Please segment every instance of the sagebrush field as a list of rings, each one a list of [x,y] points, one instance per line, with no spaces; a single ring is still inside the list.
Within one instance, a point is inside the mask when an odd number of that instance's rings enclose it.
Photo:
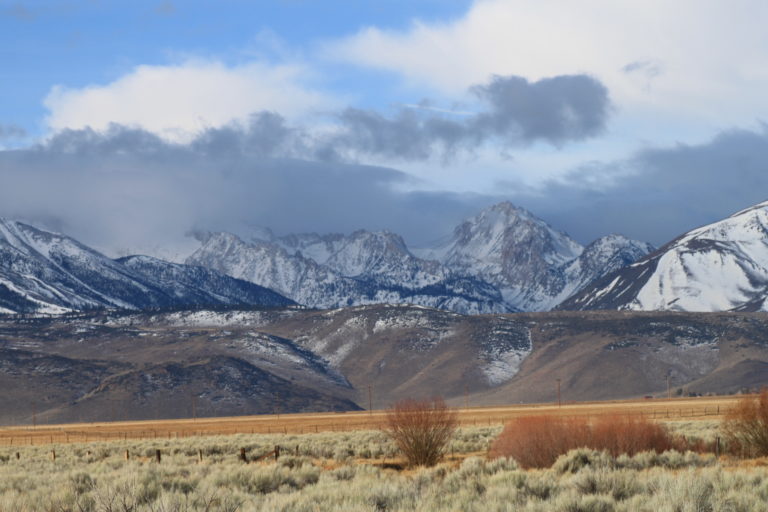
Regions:
[[[642,451],[632,456],[582,448],[572,450],[540,469],[523,469],[515,459],[496,455],[490,450],[503,430],[501,425],[460,427],[449,441],[443,461],[432,467],[408,467],[395,443],[380,430],[353,430],[341,432],[205,435],[185,437],[148,435],[146,439],[114,438],[110,441],[47,443],[42,435],[28,438],[35,445],[25,444],[17,429],[14,445],[8,436],[0,451],[0,511],[92,512],[357,511],[620,511],[687,512],[716,510],[763,511],[768,501],[768,468],[765,459],[741,460],[727,455],[717,458],[712,453]],[[672,436],[684,438],[693,445],[710,443],[723,434],[721,418],[703,415],[670,419],[659,413],[656,422]],[[563,417],[560,407],[551,416]],[[280,446],[279,459],[273,452]]]
[[[522,470],[512,458],[486,459],[486,453],[501,427],[467,427],[459,430],[450,444],[445,462],[431,468],[404,469],[395,445],[379,430],[340,433],[207,436],[193,438],[10,447],[0,449],[0,511],[103,511],[107,512],[182,511],[402,511],[411,510],[502,511],[506,510],[555,511],[643,511],[761,510],[768,499],[768,472],[763,466],[741,466],[732,462],[717,461],[713,455],[671,452],[614,457],[593,450],[575,450],[559,458],[549,469]],[[673,431],[709,439],[718,432],[718,421],[703,420],[670,425]],[[272,452],[276,444],[281,446],[281,456],[254,461],[258,456]],[[242,448],[249,462],[240,459]],[[161,462],[156,461],[157,449],[161,451]]]

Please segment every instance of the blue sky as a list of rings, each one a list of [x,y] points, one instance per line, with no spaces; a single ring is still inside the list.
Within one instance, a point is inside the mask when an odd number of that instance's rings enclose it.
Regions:
[[[350,0],[198,1],[60,1],[0,1],[0,56],[2,63],[0,94],[5,98],[0,115],[4,123],[18,125],[34,136],[45,135],[43,100],[55,84],[74,88],[111,82],[138,65],[164,65],[188,57],[211,58],[234,65],[255,58],[280,60],[279,46],[290,52],[311,53],[314,44],[373,25],[397,29],[407,28],[413,19],[442,20],[459,17],[470,4],[465,0],[375,0],[362,2]],[[343,94],[359,94],[362,89],[376,88],[381,95],[388,93],[376,84],[385,78],[377,74],[347,67],[343,78],[332,76],[342,68],[337,65],[332,75],[323,77],[318,85]],[[367,100],[374,103],[383,101],[374,96]]]
[[[0,1],[0,214],[69,233],[112,254],[153,250],[163,245],[185,246],[185,233],[193,229],[245,230],[260,224],[279,232],[391,229],[418,246],[440,237],[465,216],[501,199],[526,207],[584,243],[614,231],[659,245],[681,232],[765,199],[768,191],[768,95],[768,36],[761,21],[768,17],[768,4],[758,0],[626,0],[482,0],[98,1]]]

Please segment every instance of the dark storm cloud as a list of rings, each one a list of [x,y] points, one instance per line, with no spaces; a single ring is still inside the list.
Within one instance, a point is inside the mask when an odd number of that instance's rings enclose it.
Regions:
[[[605,128],[610,106],[607,89],[597,79],[584,75],[565,75],[540,80],[532,83],[521,77],[495,77],[488,85],[474,86],[473,91],[490,106],[489,110],[469,120],[471,129],[487,137],[495,136],[510,143],[520,142],[527,143],[542,140],[558,146],[569,141],[581,140],[600,134]]]
[[[599,135],[605,128],[610,111],[610,103],[607,89],[597,80],[586,75],[564,75],[532,82],[517,76],[496,76],[487,84],[474,86],[470,90],[480,101],[484,109],[477,113],[459,117],[439,114],[433,109],[402,108],[394,117],[387,117],[375,111],[350,108],[337,115],[343,131],[329,141],[336,151],[345,151],[408,160],[424,160],[436,154],[448,159],[460,150],[471,150],[490,142],[500,143],[504,146],[520,147],[539,141],[557,146]]]
[[[582,241],[590,240],[601,234],[618,232],[659,245],[695,227],[718,220],[749,206],[768,199],[768,129],[764,127],[758,131],[734,130],[722,133],[706,143],[698,145],[679,145],[668,148],[645,150],[622,162],[596,164],[573,171],[566,180],[551,183],[539,193],[513,193],[513,198]]]
[[[61,231],[116,255],[137,247],[184,246],[183,234],[193,229],[242,231],[251,226],[268,226],[278,233],[314,231],[323,232],[349,232],[356,229],[391,229],[415,241],[429,240],[450,230],[456,222],[488,202],[486,198],[437,193],[403,194],[392,189],[407,182],[410,176],[392,169],[328,161],[324,162],[290,157],[307,149],[294,146],[298,136],[273,114],[257,114],[246,127],[209,130],[188,145],[170,144],[145,131],[113,126],[105,134],[87,130],[66,130],[34,148],[0,152],[0,216],[25,220]]]

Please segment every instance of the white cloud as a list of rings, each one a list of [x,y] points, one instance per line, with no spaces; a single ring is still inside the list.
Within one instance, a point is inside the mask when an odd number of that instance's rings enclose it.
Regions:
[[[218,127],[233,121],[246,119],[249,114],[263,110],[276,111],[289,118],[295,118],[318,109],[330,108],[335,103],[330,97],[305,87],[302,82],[308,74],[306,69],[297,65],[269,65],[257,62],[231,67],[215,61],[190,60],[180,64],[160,66],[138,66],[129,73],[106,85],[92,85],[82,88],[70,88],[55,86],[43,102],[50,112],[47,118],[48,127],[54,132],[65,128],[78,129],[88,127],[102,131],[112,123],[142,128],[174,141],[185,142],[206,127]]]
[[[405,31],[392,31],[369,27],[348,38],[328,44],[323,51],[327,57],[400,74],[408,84],[420,87],[427,86],[451,97],[461,93],[470,85],[486,81],[489,75],[520,75],[532,80],[563,74],[591,73],[607,85],[620,109],[637,116],[667,114],[709,124],[708,129],[752,121],[768,109],[768,97],[763,93],[768,85],[768,35],[763,26],[768,13],[768,3],[761,0],[675,0],[630,0],[618,2],[614,0],[485,0],[476,2],[462,18],[449,23],[415,23]]]

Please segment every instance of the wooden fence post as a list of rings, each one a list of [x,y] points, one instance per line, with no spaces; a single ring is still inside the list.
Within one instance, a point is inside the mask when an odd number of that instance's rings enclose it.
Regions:
[[[241,448],[240,451],[240,459],[241,461],[246,463],[248,462],[245,448]]]
[[[51,460],[55,462],[56,458],[56,454],[55,450],[51,450]]]
[[[276,444],[274,452],[275,460],[276,461],[277,461],[280,455],[280,446]]]
[[[202,463],[203,459],[203,454],[202,449],[198,449],[198,455],[199,463]]]
[[[720,454],[720,436],[716,436],[715,443],[715,454],[716,458],[719,458]]]
[[[130,454],[128,449],[126,449],[125,452],[125,460],[130,460]]]
[[[162,450],[158,449],[156,451],[156,460],[159,464],[161,461],[161,451]]]

